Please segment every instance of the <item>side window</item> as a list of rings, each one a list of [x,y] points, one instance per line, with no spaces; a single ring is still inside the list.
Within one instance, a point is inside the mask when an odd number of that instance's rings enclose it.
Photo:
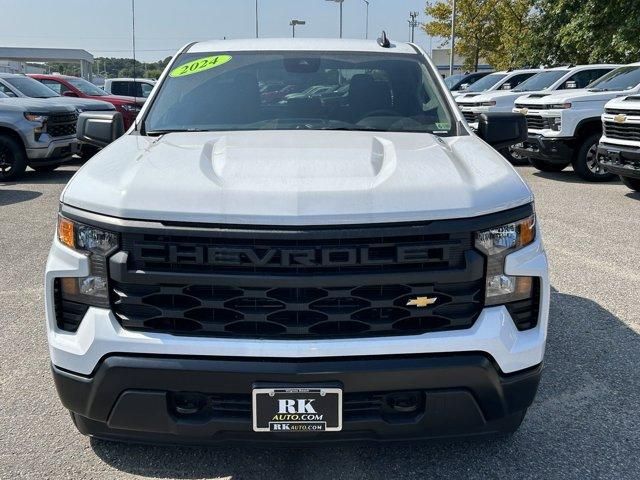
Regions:
[[[8,96],[9,97],[16,97],[16,96],[12,90],[7,87],[7,86],[0,82],[0,93],[2,93]]]
[[[521,83],[532,76],[538,72],[527,73],[519,74],[515,75],[503,83],[499,90],[510,90],[516,87]]]
[[[149,84],[145,83],[141,83],[140,82],[138,91],[136,95],[136,96],[141,97],[147,98],[150,94],[153,88],[153,86]]]
[[[69,90],[65,86],[58,82],[53,80],[48,80],[44,79],[46,80],[41,80],[41,84],[42,83],[51,89],[55,92],[61,95],[63,92]]]
[[[590,71],[591,75],[591,80],[590,78],[589,84],[585,85],[585,87],[596,80],[608,73],[613,69],[611,68],[609,69],[598,69],[592,70]]]
[[[589,70],[578,72],[573,75],[563,83],[560,89],[578,89],[586,87],[593,79],[593,71]]]
[[[115,95],[120,95],[127,96],[131,95],[129,87],[131,83],[127,82],[117,81],[116,82],[112,82],[111,87],[111,93]]]

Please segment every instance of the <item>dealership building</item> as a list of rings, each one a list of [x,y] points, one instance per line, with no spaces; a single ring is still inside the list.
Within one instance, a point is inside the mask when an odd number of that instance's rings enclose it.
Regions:
[[[80,65],[80,75],[90,81],[94,56],[85,50],[79,49],[47,48],[0,47],[0,72],[13,73],[44,73],[44,67],[33,66],[29,64],[42,62],[53,63],[66,63]]]

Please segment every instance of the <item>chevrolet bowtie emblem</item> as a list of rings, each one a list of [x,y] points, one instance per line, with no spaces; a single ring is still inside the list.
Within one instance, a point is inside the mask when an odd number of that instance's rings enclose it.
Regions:
[[[627,117],[627,115],[625,114],[618,114],[613,117],[614,122],[619,123],[623,123],[626,121]]]
[[[409,306],[415,306],[420,308],[428,306],[433,304],[437,301],[437,297],[428,297],[425,296],[421,297],[417,297],[409,300],[406,305]]]

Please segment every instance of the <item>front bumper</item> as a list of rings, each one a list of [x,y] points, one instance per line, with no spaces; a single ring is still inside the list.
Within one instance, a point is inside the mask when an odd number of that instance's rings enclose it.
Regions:
[[[103,359],[91,376],[81,376],[53,367],[53,373],[57,389],[64,406],[73,412],[76,425],[82,433],[102,438],[146,442],[199,444],[238,440],[288,442],[354,440],[393,440],[475,435],[513,431],[518,426],[536,393],[541,371],[541,364],[513,375],[503,375],[488,356],[478,353],[395,357],[361,357],[349,359],[284,360],[256,358],[241,359],[156,356],[152,357],[115,355]],[[341,432],[266,434],[252,432],[251,389],[256,382],[268,382],[272,384],[339,385],[343,390],[343,428]],[[176,396],[185,393],[202,395],[208,400],[197,413],[183,414],[175,407]],[[408,392],[415,394],[416,402],[412,411],[394,409],[389,400],[391,395]]]
[[[527,140],[521,144],[515,145],[511,147],[513,151],[524,157],[533,158],[547,161],[551,163],[563,164],[567,164],[572,160],[574,148],[572,138],[546,138],[541,135],[535,134],[530,134]]]
[[[620,145],[606,144],[601,143],[598,148],[597,153],[600,164],[607,169],[608,172],[625,177],[640,179],[640,148]]]
[[[80,144],[74,136],[73,138],[66,138],[58,140],[52,140],[45,146],[35,148],[27,147],[26,150],[29,165],[45,165],[65,162],[71,160],[72,156],[80,151]]]

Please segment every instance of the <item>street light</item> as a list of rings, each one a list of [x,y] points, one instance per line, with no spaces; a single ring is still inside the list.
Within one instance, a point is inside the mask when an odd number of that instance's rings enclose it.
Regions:
[[[289,25],[292,26],[292,37],[295,38],[295,29],[296,25],[305,25],[306,23],[306,21],[299,20],[295,19],[292,19]]]
[[[369,4],[370,4],[369,0],[363,0],[363,1],[366,5],[366,29],[365,38],[368,39],[369,18]]]
[[[340,7],[340,20],[339,33],[339,37],[342,38],[343,34],[343,26],[342,28],[343,22],[343,4],[344,0],[325,0],[328,1],[338,3]]]
[[[453,75],[454,64],[455,56],[455,35],[456,13],[456,0],[453,0],[452,6],[451,29],[451,34],[450,43],[451,49],[450,54],[449,75]]]
[[[415,11],[409,13],[410,19],[408,22],[411,29],[411,42],[414,43],[415,39],[415,29],[419,24],[419,23],[416,19],[419,15],[419,13]]]

